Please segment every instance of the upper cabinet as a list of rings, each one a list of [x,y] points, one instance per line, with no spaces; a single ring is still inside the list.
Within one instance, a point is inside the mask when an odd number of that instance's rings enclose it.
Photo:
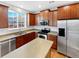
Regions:
[[[70,7],[68,6],[64,6],[66,7],[62,7],[58,8],[58,19],[69,19],[70,17]]]
[[[58,7],[58,19],[60,20],[71,19],[75,19],[79,18],[79,4],[74,4],[66,6]]]
[[[49,16],[49,26],[57,26],[57,10],[53,10],[55,11],[50,11]]]
[[[77,4],[77,18],[79,18],[79,4]]]
[[[40,22],[45,21],[47,21],[49,26],[55,26],[56,28],[57,24],[57,10],[52,11],[48,10],[44,10],[44,11],[39,12],[41,13],[36,14],[37,25],[40,25]]]
[[[8,7],[3,5],[0,5],[0,28],[8,28]]]
[[[41,16],[43,20],[49,20],[49,10],[45,10],[40,12],[40,16]]]
[[[36,17],[35,19],[36,14],[30,13],[29,14],[29,26],[35,26],[36,24]]]

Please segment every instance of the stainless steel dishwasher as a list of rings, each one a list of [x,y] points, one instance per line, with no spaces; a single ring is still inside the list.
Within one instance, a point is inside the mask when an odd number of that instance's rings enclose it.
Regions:
[[[2,57],[8,53],[16,49],[16,39],[15,38],[11,38],[9,39],[5,39],[7,40],[0,41],[0,57]]]
[[[10,52],[16,49],[16,38],[11,38],[9,41],[9,50]]]
[[[7,54],[8,52],[9,54],[9,40],[3,40],[5,41],[1,41],[0,44],[0,57],[1,57]]]

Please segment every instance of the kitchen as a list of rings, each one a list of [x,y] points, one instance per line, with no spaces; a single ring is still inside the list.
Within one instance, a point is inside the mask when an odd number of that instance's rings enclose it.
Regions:
[[[79,27],[78,29],[79,21],[79,1],[4,1],[0,1],[0,57],[3,58],[67,58],[65,57],[70,58],[68,57],[75,58],[79,58],[79,42],[78,38],[79,40],[78,34],[79,36]],[[60,3],[62,2],[62,4]]]

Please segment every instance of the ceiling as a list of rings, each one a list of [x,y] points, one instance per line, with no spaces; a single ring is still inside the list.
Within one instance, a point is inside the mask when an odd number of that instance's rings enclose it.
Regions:
[[[36,12],[47,9],[53,9],[59,6],[64,5],[71,4],[72,3],[76,3],[78,1],[4,1],[4,3],[5,3],[19,7],[29,11]]]

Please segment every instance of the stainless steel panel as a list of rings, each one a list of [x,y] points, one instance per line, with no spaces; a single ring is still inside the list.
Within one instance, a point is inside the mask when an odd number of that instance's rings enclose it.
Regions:
[[[57,27],[60,28],[66,28],[66,25],[67,21],[65,20],[60,20],[62,21],[57,21]]]
[[[58,47],[57,48],[58,52],[62,53],[66,55],[67,53],[67,48],[66,39],[63,37],[58,37],[58,44],[57,42],[58,46],[57,44]]]
[[[79,20],[77,20],[73,19],[75,20],[70,20],[64,21],[66,20],[58,21],[58,28],[65,28],[66,30],[66,35],[67,36],[63,37],[58,36],[58,51],[71,57],[73,57],[77,58],[75,57],[79,58]]]
[[[1,57],[7,54],[8,52],[9,54],[9,41],[8,40],[6,41],[0,42],[1,49],[0,47],[1,51],[0,49],[1,53],[0,55]]]
[[[16,38],[11,38],[10,41],[10,51],[12,51],[16,49]]]
[[[67,55],[71,57],[79,57],[79,20],[68,20],[67,23],[67,30],[68,28],[67,33]]]
[[[79,58],[79,49],[77,49],[72,46],[67,46],[67,55],[74,58]]]
[[[58,46],[57,48],[59,49],[57,49],[58,51],[59,52],[65,54],[67,54],[67,38],[66,33],[67,35],[66,31],[67,27],[66,26],[66,22],[67,24],[66,20],[61,20],[63,21],[58,21],[57,24],[58,24],[58,28],[64,28],[65,30],[65,37],[61,36],[58,36],[58,40],[57,45],[58,43],[57,47]],[[58,33],[59,33],[59,32],[58,31]]]

